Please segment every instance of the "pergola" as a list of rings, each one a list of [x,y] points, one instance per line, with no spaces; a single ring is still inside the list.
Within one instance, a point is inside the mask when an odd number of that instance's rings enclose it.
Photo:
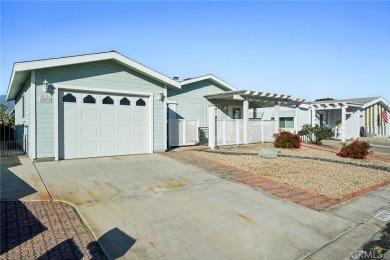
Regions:
[[[363,106],[360,104],[351,102],[329,101],[317,101],[319,102],[311,103],[307,103],[311,109],[312,113],[311,114],[312,118],[311,122],[313,127],[315,125],[316,111],[319,110],[341,110],[341,131],[340,136],[342,141],[345,142],[346,122],[347,108],[351,107],[355,107],[360,108]]]
[[[298,115],[299,106],[307,100],[302,98],[297,98],[291,95],[285,94],[278,94],[266,92],[246,90],[239,90],[235,91],[229,91],[221,93],[207,95],[205,96],[208,100],[243,101],[243,119],[248,121],[249,102],[254,108],[275,107],[275,121],[279,122],[279,116],[280,106],[295,106],[296,112],[295,120],[294,124],[295,126],[295,130],[298,131],[297,125]],[[275,126],[275,132],[277,132],[280,124],[276,123]]]

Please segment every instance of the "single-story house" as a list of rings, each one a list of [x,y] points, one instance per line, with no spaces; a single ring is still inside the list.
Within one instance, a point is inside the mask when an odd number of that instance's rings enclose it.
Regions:
[[[16,133],[23,149],[32,160],[50,158],[55,160],[77,158],[161,152],[168,150],[168,146],[193,145],[199,142],[199,138],[204,138],[212,148],[217,145],[242,144],[273,140],[273,134],[283,130],[297,133],[304,124],[325,125],[335,129],[335,138],[343,140],[359,137],[361,127],[365,128],[365,133],[375,135],[389,135],[389,126],[380,115],[390,112],[390,104],[381,97],[357,99],[312,102],[286,94],[280,94],[249,90],[240,90],[211,74],[182,80],[176,77],[171,78],[124,56],[114,51],[100,53],[15,63],[12,72],[6,100],[15,100],[15,117]]]
[[[324,126],[333,129],[335,134],[334,138],[343,141],[364,136],[386,136],[390,135],[390,129],[389,124],[385,121],[384,117],[389,118],[390,104],[382,97],[369,97],[365,98],[360,98],[318,101],[314,102],[305,102],[299,106],[299,110],[286,106],[280,108],[279,119],[279,129],[296,133],[296,129],[301,129],[304,124]],[[272,108],[257,109],[256,117],[266,120],[273,120],[275,117],[275,110]],[[295,120],[297,114],[299,121]],[[382,115],[386,112],[386,116]],[[295,125],[296,121],[298,125]]]
[[[14,64],[7,93],[7,100],[16,100],[15,125],[24,150],[31,159],[52,158],[56,160],[63,159],[116,155],[162,152],[167,149],[166,119],[167,115],[166,110],[167,91],[182,88],[179,82],[113,51],[101,53],[23,62],[18,62]]]

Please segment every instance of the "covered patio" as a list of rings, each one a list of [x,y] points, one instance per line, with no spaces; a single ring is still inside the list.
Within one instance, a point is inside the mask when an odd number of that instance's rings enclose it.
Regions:
[[[299,106],[307,100],[301,98],[297,98],[287,94],[278,94],[266,92],[246,90],[239,90],[203,96],[210,102],[208,110],[209,121],[209,146],[214,147],[220,145],[245,144],[258,142],[273,141],[273,134],[279,132],[280,106],[295,107],[295,117],[294,132],[298,132],[298,125],[297,123]],[[274,107],[275,111],[275,115],[273,120],[264,120],[258,108]]]
[[[360,108],[361,110],[362,105],[360,104],[348,102],[329,101],[327,102],[318,102],[310,104],[312,120],[311,121],[313,127],[317,124],[321,126],[326,126],[334,130],[335,134],[334,138],[340,140],[344,142],[349,136],[359,136],[359,128],[361,117]]]

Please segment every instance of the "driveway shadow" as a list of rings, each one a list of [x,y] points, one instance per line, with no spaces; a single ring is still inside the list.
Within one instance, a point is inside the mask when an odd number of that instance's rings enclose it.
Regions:
[[[136,239],[133,238],[129,236],[118,228],[113,228],[100,237],[97,241],[101,247],[105,252],[110,259],[116,259],[121,257],[125,255],[130,248],[136,243]],[[90,245],[91,249],[94,245]]]
[[[19,199],[37,192],[38,191],[29,185],[11,171],[10,168],[16,167],[22,164],[19,159],[20,158],[15,157],[11,158],[2,158],[2,161],[0,177],[0,193],[1,203],[0,207],[1,217],[1,224],[0,228],[1,232],[0,251],[0,255],[22,244],[28,240],[43,232],[47,229],[31,212]],[[13,201],[3,201],[5,200],[15,200]]]
[[[1,201],[0,211],[1,213],[1,224],[0,231],[1,229],[0,255],[5,253],[10,250],[20,245],[39,234],[43,232],[48,229],[26,208],[24,204],[19,201]]]

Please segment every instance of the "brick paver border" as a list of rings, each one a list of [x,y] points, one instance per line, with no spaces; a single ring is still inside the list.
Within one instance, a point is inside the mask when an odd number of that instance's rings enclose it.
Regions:
[[[191,164],[195,166],[203,169],[224,179],[237,182],[242,183],[256,189],[259,189],[265,192],[300,205],[319,211],[323,210],[368,192],[390,184],[390,181],[382,183],[358,192],[349,195],[341,199],[335,199],[306,190],[282,183],[248,172],[201,157],[190,151],[182,151],[178,152],[171,152],[163,154],[172,158],[187,164]]]

